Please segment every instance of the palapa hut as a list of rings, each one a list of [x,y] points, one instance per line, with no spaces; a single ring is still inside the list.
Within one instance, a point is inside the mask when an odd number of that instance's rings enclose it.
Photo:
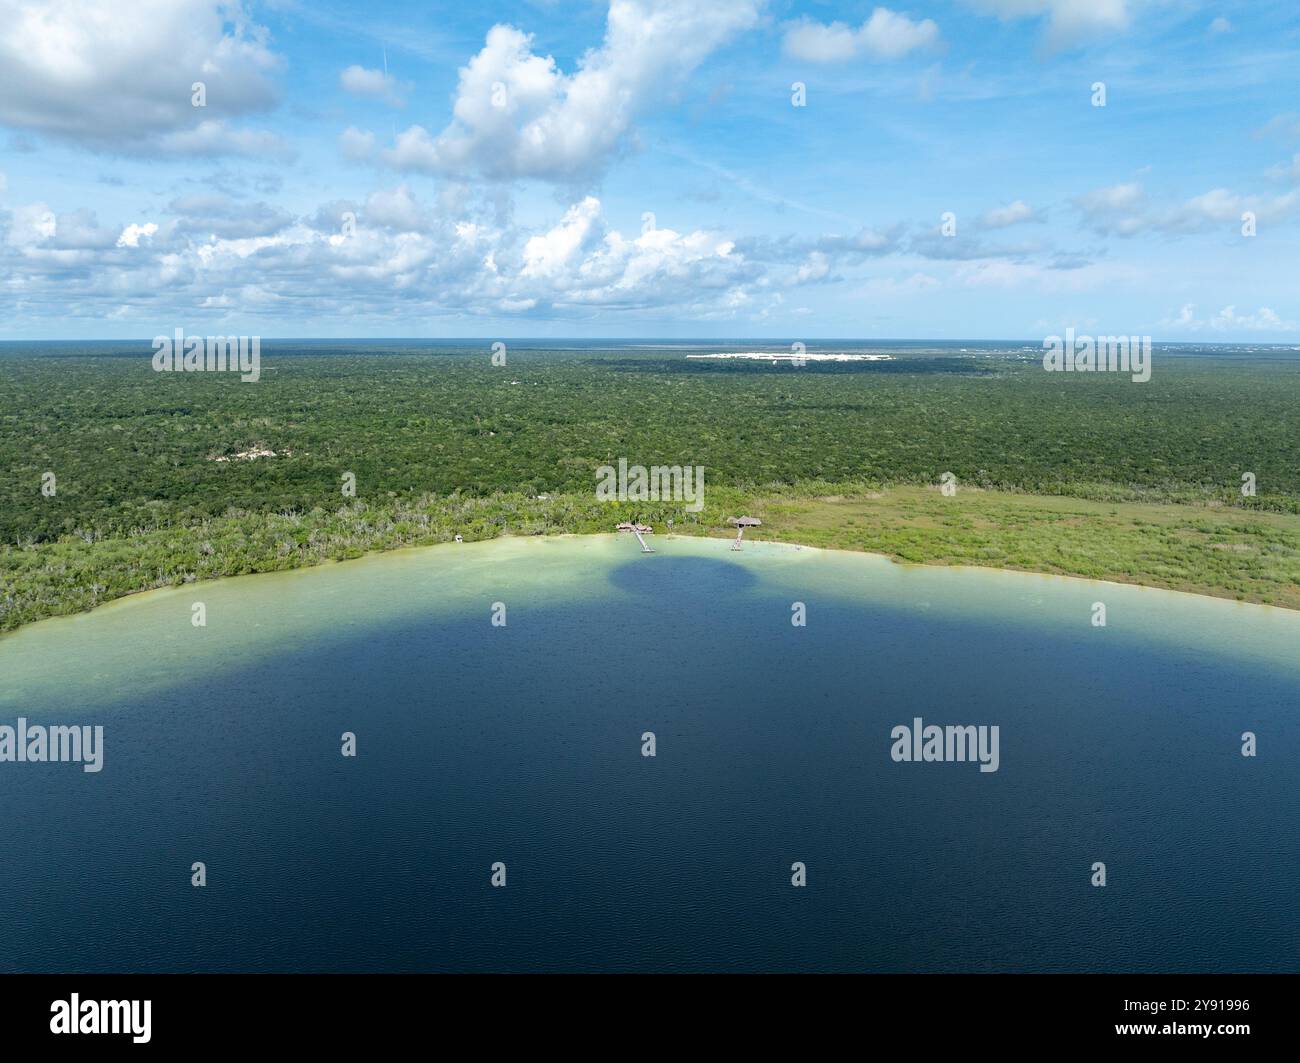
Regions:
[[[729,523],[737,527],[738,531],[736,539],[733,543],[731,548],[734,550],[739,550],[745,528],[761,526],[762,522],[757,518],[745,516],[727,518]]]
[[[642,548],[642,552],[648,553],[655,552],[647,544],[642,536],[653,531],[651,526],[642,524],[638,522],[622,522],[617,525],[616,530],[620,532],[632,532],[638,540]]]

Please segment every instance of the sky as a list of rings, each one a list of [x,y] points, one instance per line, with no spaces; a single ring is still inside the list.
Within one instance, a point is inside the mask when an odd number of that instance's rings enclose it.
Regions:
[[[711,0],[428,3],[168,0],[0,0],[0,339],[137,338],[186,331],[272,337],[538,337],[1034,339],[1065,332],[1152,336],[1155,342],[1300,342],[1300,7],[1292,0],[966,0],[900,4]]]

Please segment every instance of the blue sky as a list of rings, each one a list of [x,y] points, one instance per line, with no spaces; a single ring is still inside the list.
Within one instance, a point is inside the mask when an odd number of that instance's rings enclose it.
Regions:
[[[1204,3],[1188,0],[975,0],[901,4],[670,0],[449,4],[212,3],[205,0],[0,1],[0,207],[0,339],[146,337],[183,329],[278,336],[1039,338],[1064,331],[1152,335],[1156,341],[1300,342],[1300,12],[1292,2]],[[204,106],[193,106],[193,83],[204,82]]]

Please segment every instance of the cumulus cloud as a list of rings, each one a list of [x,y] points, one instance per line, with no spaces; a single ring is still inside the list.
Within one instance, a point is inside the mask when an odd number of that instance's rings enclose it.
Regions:
[[[1300,153],[1293,155],[1291,162],[1272,167],[1267,171],[1269,176],[1290,181],[1300,182]]]
[[[1098,189],[1075,198],[1074,203],[1085,224],[1101,235],[1132,236],[1150,231],[1174,235],[1197,233],[1215,227],[1241,223],[1243,214],[1248,211],[1254,214],[1257,222],[1266,223],[1284,220],[1300,212],[1300,190],[1274,197],[1244,196],[1220,187],[1177,203],[1154,203],[1139,183],[1126,183]]]
[[[1130,24],[1133,10],[1140,0],[967,0],[976,9],[1006,20],[1036,18],[1045,20],[1044,44],[1051,51],[1075,47],[1103,34],[1126,30]]]
[[[51,317],[59,318],[58,306],[59,290],[90,280],[101,263],[121,261],[123,256],[137,253],[129,249],[116,250],[120,230],[100,225],[93,212],[86,210],[57,213],[42,201],[17,207],[7,217],[0,213],[0,224],[6,221],[3,243],[0,247],[0,287],[9,303],[21,314],[25,298],[44,297]]]
[[[565,275],[576,256],[586,254],[598,240],[600,234],[597,227],[600,216],[600,202],[590,195],[580,203],[570,207],[561,221],[547,232],[530,238],[525,245],[522,275],[526,277],[552,279]]]
[[[1234,306],[1226,306],[1210,319],[1210,328],[1220,331],[1229,331],[1234,330],[1251,331],[1294,332],[1298,328],[1296,321],[1285,321],[1269,307],[1261,307],[1252,313],[1238,314]]]
[[[690,318],[726,317],[771,303],[771,266],[748,260],[728,237],[709,231],[651,227],[628,235],[609,225],[597,198],[584,197],[538,230],[520,231],[487,199],[450,213],[439,203],[423,203],[406,184],[374,193],[363,204],[327,203],[312,218],[274,216],[257,225],[263,206],[198,195],[172,203],[173,222],[104,229],[89,214],[58,215],[43,203],[12,210],[0,253],[0,288],[22,316],[177,316],[177,307],[234,310],[247,317],[293,314],[344,319],[395,313],[587,316],[597,311],[650,314],[668,306]],[[356,226],[345,233],[340,219],[346,210],[356,215]]]
[[[845,280],[845,272],[901,250],[905,226],[895,225],[886,229],[864,228],[849,234],[829,233],[818,236],[744,237],[735,242],[735,251],[751,263],[762,263],[768,280],[779,287],[831,283]]]
[[[876,7],[867,21],[856,29],[839,21],[824,24],[805,18],[786,24],[783,45],[786,54],[796,59],[819,63],[843,62],[864,56],[879,59],[897,59],[915,50],[933,46],[939,39],[938,25],[931,19],[914,21],[907,16],[883,7]]]
[[[157,141],[160,148],[170,154],[215,157],[233,155],[251,158],[291,158],[294,153],[280,137],[269,131],[235,127],[223,120],[204,120],[191,128],[166,134]]]
[[[717,311],[720,304],[732,306],[749,301],[748,287],[757,277],[732,242],[700,230],[682,234],[670,228],[649,227],[633,238],[605,226],[599,201],[589,196],[569,208],[556,226],[525,241],[518,278],[523,288],[512,297],[547,301],[551,305],[624,307],[652,306],[680,300]]]
[[[1083,264],[1071,269],[1062,269],[1053,264],[1006,260],[986,260],[975,262],[963,262],[957,265],[952,279],[954,283],[968,288],[1027,289],[1050,294],[1069,294],[1110,289],[1118,285],[1129,285],[1137,283],[1144,278],[1143,271],[1134,264],[1102,262]]]
[[[364,161],[369,159],[373,156],[375,147],[375,137],[372,131],[365,131],[349,126],[339,137],[339,149],[344,158],[354,161]]]
[[[168,210],[175,217],[168,227],[168,235],[191,236],[200,239],[232,239],[270,235],[288,226],[294,220],[288,213],[262,202],[250,202],[222,193],[211,193],[180,197],[170,202]]]
[[[756,25],[758,0],[611,0],[603,43],[580,58],[575,74],[563,73],[553,58],[532,52],[532,37],[509,25],[493,26],[481,51],[461,69],[451,122],[437,135],[416,124],[401,133],[384,157],[394,167],[431,174],[496,179],[528,177],[559,181],[582,181],[598,173],[623,143],[637,114],[678,84],[708,56],[739,32]]]
[[[1189,303],[1182,306],[1177,316],[1160,322],[1165,327],[1193,332],[1209,331],[1226,333],[1233,332],[1268,332],[1272,333],[1293,332],[1300,330],[1300,324],[1294,321],[1285,320],[1269,307],[1261,306],[1255,312],[1238,313],[1234,305],[1226,306],[1205,320],[1197,317],[1195,304]]]
[[[800,285],[827,280],[830,276],[831,270],[829,257],[823,251],[814,251],[809,253],[807,259],[798,267],[792,280],[795,285]]]
[[[101,150],[123,152],[166,149],[166,140],[207,124],[209,137],[233,118],[270,107],[277,97],[271,78],[281,63],[268,46],[265,31],[248,20],[237,0],[44,0],[0,0],[0,70],[0,124],[64,137]],[[206,107],[192,105],[192,84],[202,81],[206,88]]]
[[[1023,242],[1013,245],[991,244],[964,231],[956,235],[946,237],[938,226],[913,235],[908,242],[908,250],[927,259],[942,261],[970,261],[982,259],[1021,259],[1044,251],[1045,247],[1040,242]]]
[[[397,107],[404,106],[405,101],[404,96],[407,86],[399,85],[396,79],[382,70],[364,68],[358,65],[351,65],[343,70],[340,75],[340,86],[346,91],[354,95],[378,99]]]
[[[13,211],[7,234],[7,243],[20,248],[31,247],[53,238],[57,231],[57,216],[43,201],[22,206]]]
[[[143,225],[133,223],[126,226],[122,231],[116,243],[116,247],[139,247],[141,238],[152,237],[158,230],[158,224],[150,222]]]
[[[436,214],[429,208],[419,202],[407,184],[402,184],[395,189],[379,190],[371,194],[364,207],[362,214],[367,224],[378,225],[396,232],[429,232],[436,224]]]
[[[1130,182],[1096,189],[1076,198],[1076,204],[1088,214],[1108,214],[1132,212],[1146,205],[1146,194],[1140,183]]]
[[[977,223],[981,229],[989,230],[1004,228],[1027,222],[1040,222],[1044,220],[1040,213],[1021,200],[1017,200],[1005,206],[991,209],[979,218]]]

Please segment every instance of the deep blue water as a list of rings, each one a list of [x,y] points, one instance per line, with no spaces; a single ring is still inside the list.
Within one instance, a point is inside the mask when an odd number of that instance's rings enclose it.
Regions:
[[[359,637],[333,635],[266,661],[191,680],[112,714],[112,768],[96,776],[54,765],[4,773],[0,840],[1,967],[18,970],[534,971],[559,970],[1003,971],[1008,970],[1296,970],[1300,965],[1300,786],[1300,680],[1168,648],[1157,654],[1121,638],[1069,638],[988,621],[933,618],[868,602],[818,602],[814,638],[791,632],[788,599],[733,564],[702,558],[637,559],[612,570],[613,599],[516,606],[501,630],[474,616],[397,622]],[[1001,725],[1001,770],[981,775],[972,764],[896,764],[888,756],[890,727],[913,720]],[[1238,754],[1243,718],[1266,738],[1253,762]],[[80,719],[110,718],[107,707],[52,705]],[[359,758],[339,756],[341,731],[358,733]],[[1092,861],[1107,862],[1109,886],[1089,886]],[[206,861],[208,886],[189,886],[192,861]],[[490,864],[506,862],[508,887],[490,886]],[[658,757],[639,755],[644,730],[657,733]],[[794,860],[808,865],[808,887],[789,885]]]

